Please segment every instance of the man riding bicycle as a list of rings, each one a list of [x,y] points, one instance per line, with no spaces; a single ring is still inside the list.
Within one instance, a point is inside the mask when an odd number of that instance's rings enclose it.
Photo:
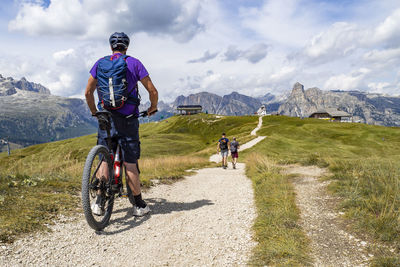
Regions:
[[[140,185],[138,161],[140,157],[139,124],[138,120],[139,112],[139,96],[136,82],[140,81],[148,92],[151,104],[147,111],[150,116],[157,111],[158,96],[158,92],[152,82],[146,69],[139,60],[126,54],[130,41],[129,37],[124,33],[116,32],[110,36],[109,41],[113,55],[99,59],[94,65],[90,71],[90,75],[85,92],[85,96],[89,109],[94,117],[98,109],[101,110],[108,109],[111,113],[111,136],[114,143],[120,145],[122,152],[122,157],[125,167],[127,184],[133,193],[135,201],[133,212],[133,216],[142,216],[150,212],[150,209],[142,198]],[[123,83],[126,85],[127,95],[123,100],[120,106],[113,108],[109,108],[105,99],[111,93],[111,101],[115,104],[117,95],[114,97],[112,80],[111,77],[107,95],[102,91],[104,86],[99,85],[103,74],[104,69],[117,61],[121,61],[121,57],[125,61],[126,75],[123,79]],[[92,208],[93,214],[100,215],[105,211],[101,204],[100,195]],[[106,131],[99,128],[97,144],[107,146],[106,139],[107,135]],[[101,178],[107,180],[108,178],[107,164],[103,162],[98,173],[102,174]],[[94,92],[96,89],[99,97],[97,108],[95,103]]]

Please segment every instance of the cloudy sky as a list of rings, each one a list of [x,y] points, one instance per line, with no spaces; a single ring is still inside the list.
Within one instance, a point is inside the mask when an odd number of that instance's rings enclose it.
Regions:
[[[290,89],[297,80],[307,88],[316,86],[322,89],[361,90],[396,95],[400,94],[400,0],[219,0],[32,0],[2,0],[0,7],[0,74],[17,78],[25,77],[29,80],[45,85],[56,95],[82,97],[88,77],[88,71],[97,59],[109,53],[108,36],[115,31],[123,31],[131,37],[131,44],[127,53],[141,60],[148,70],[163,100],[172,101],[176,96],[206,91],[222,95],[234,91],[253,96],[263,95],[269,92],[277,95]]]

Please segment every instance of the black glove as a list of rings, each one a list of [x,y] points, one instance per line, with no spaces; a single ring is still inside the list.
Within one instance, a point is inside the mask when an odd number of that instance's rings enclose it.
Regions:
[[[101,114],[97,114],[97,116],[96,116],[98,120],[100,130],[110,130],[111,128],[111,123],[109,119],[110,118],[109,115],[100,113]]]

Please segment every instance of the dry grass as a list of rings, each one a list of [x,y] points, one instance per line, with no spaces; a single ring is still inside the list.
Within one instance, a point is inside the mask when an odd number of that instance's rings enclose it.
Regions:
[[[254,250],[250,265],[259,266],[307,266],[311,265],[311,261],[308,255],[309,249],[309,242],[301,228],[297,223],[299,216],[299,211],[296,206],[294,189],[289,180],[289,176],[280,173],[280,170],[274,162],[261,154],[256,153],[252,153],[246,156],[247,169],[246,167],[246,174],[252,179],[255,195],[255,199],[258,215],[253,227],[255,232],[255,238],[258,244]]]

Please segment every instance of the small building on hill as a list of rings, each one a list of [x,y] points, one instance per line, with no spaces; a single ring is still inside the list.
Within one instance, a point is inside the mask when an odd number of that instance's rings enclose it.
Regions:
[[[262,116],[268,115],[267,114],[267,110],[265,106],[266,105],[263,105],[258,109],[257,114],[257,115]]]
[[[197,114],[202,112],[202,106],[200,105],[181,105],[177,107],[177,111],[178,111],[180,115],[190,115]]]
[[[324,119],[332,121],[343,122],[351,122],[352,120],[352,115],[348,114],[347,112],[338,110],[339,109],[331,108],[326,108],[328,109],[320,110],[319,110],[311,114],[309,117],[312,118]]]

